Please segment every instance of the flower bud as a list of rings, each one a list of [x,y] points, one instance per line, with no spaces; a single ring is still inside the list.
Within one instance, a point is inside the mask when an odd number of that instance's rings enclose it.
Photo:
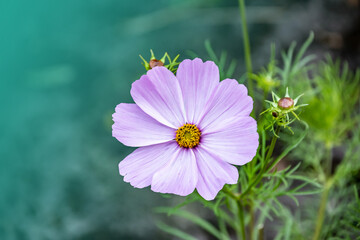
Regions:
[[[149,63],[149,65],[151,69],[158,66],[164,66],[164,63],[160,60],[155,59],[151,59]]]
[[[288,97],[283,97],[285,98],[281,98],[278,102],[278,105],[280,109],[284,109],[285,110],[289,109],[294,106],[294,100],[292,98]]]
[[[178,55],[173,59],[172,60],[166,51],[165,53],[161,59],[156,59],[154,52],[151,50],[150,49],[151,55],[149,62],[144,59],[141,55],[139,55],[143,62],[143,65],[147,71],[154,68],[155,67],[159,66],[163,66],[165,67],[175,74],[177,70],[177,66],[179,65],[179,61],[178,63],[177,60],[179,57],[179,55]],[[168,62],[166,65],[166,60],[168,60]]]
[[[272,101],[266,100],[264,101],[270,104],[269,108],[260,114],[267,113],[271,114],[272,118],[267,118],[270,123],[267,128],[271,127],[271,131],[278,137],[274,129],[274,125],[281,126],[288,129],[289,131],[293,133],[291,129],[290,124],[297,120],[301,120],[298,116],[295,111],[302,107],[306,106],[306,104],[297,105],[299,99],[303,94],[300,95],[294,99],[291,98],[288,92],[288,88],[286,88],[286,94],[282,99],[273,92],[272,93]]]

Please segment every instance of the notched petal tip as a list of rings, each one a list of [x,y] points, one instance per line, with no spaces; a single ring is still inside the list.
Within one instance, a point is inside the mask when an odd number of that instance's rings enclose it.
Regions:
[[[138,148],[129,155],[118,164],[119,174],[124,176],[124,181],[130,183],[133,187],[140,188],[146,187],[150,185],[152,181],[153,175],[158,171],[163,168],[172,157],[178,147],[176,143],[171,142],[169,143],[165,143],[143,147]]]
[[[145,74],[146,75],[142,75],[139,79],[134,81],[131,85],[131,88],[130,93],[132,97],[134,93],[135,94],[137,90],[137,86],[144,85],[149,81],[149,77]],[[119,103],[118,107],[120,105]]]
[[[238,180],[239,174],[237,168],[228,163],[224,161],[216,155],[212,154],[204,149],[199,148],[196,152],[197,162],[199,170],[199,177],[196,188],[198,192],[204,199],[209,201],[214,199],[224,186],[226,184],[236,184]]]
[[[206,69],[207,68],[215,68],[217,72],[219,72],[219,68],[218,67],[215,63],[215,62],[209,60],[204,62],[203,61],[203,60],[199,58],[195,58],[193,59],[186,59],[182,61],[179,65],[179,67],[180,71],[185,70],[186,70],[189,68],[204,68],[205,71]],[[184,68],[186,69],[181,69]],[[201,69],[196,69],[199,70]]]

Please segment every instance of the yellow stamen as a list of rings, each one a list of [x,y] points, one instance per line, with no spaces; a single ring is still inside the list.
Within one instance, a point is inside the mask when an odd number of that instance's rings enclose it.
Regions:
[[[197,146],[199,144],[200,140],[201,132],[197,127],[196,125],[192,124],[184,124],[183,126],[179,128],[176,132],[176,137],[175,139],[180,147],[189,148],[193,148]]]

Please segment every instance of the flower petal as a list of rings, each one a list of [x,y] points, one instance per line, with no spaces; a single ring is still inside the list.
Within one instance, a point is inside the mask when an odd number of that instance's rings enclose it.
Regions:
[[[194,191],[198,178],[198,171],[197,167],[194,153],[192,149],[180,148],[179,146],[177,153],[173,155],[169,162],[160,170],[154,174],[151,186],[151,189],[156,192],[178,194],[176,195],[184,196],[188,195]]]
[[[169,142],[171,143],[166,143],[143,147],[137,149],[123,160],[119,164],[119,171],[122,176],[124,176],[124,181],[129,183],[133,186],[137,188],[143,188],[148,186],[151,184],[154,173],[166,165],[167,162],[171,159],[178,149],[178,145],[174,142]]]
[[[204,133],[208,128],[211,129],[213,125],[219,124],[232,118],[236,118],[240,116],[247,116],[251,113],[253,106],[253,102],[252,98],[247,95],[247,90],[245,86],[232,79],[225,79],[218,85],[214,93],[208,102],[203,117],[200,122],[199,126]]]
[[[233,166],[228,163],[221,160],[200,147],[195,149],[195,154],[199,171],[199,175],[198,182],[196,188],[198,192],[204,199],[209,200],[213,200],[225,184],[236,184],[239,176],[237,168]]]
[[[116,106],[115,113],[112,115],[114,123],[112,127],[113,131],[112,132],[114,137],[125,145],[134,147],[145,146],[171,141],[175,138],[176,132],[175,130],[164,125],[160,123],[156,120],[151,117],[144,112],[135,104],[130,104],[122,103]]]
[[[208,61],[203,63],[201,59],[197,58],[193,60],[187,59],[180,63],[176,76],[179,81],[182,91],[187,118],[189,123],[198,124],[202,112],[207,101],[210,97],[212,93],[215,88],[219,83],[219,71],[217,67],[214,62]]]
[[[156,67],[150,70],[138,80],[132,84],[131,94],[136,104],[146,113],[161,123],[165,125],[176,129],[183,125],[186,121],[185,117],[183,101],[180,85],[173,73],[164,67]]]
[[[214,131],[203,134],[201,140],[201,147],[203,148],[212,154],[229,163],[237,165],[242,165],[252,160],[255,155],[259,144],[258,139],[257,126],[256,122],[253,118],[249,117],[239,117],[235,120],[234,118],[232,122],[227,121],[225,124],[219,124],[218,126],[214,126]]]

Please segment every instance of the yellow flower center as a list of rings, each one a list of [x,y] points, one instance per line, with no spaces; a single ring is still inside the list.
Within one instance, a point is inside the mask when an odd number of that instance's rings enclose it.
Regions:
[[[184,124],[183,126],[179,128],[176,132],[176,137],[175,139],[180,147],[189,148],[193,148],[197,146],[199,144],[200,140],[201,132],[197,127],[196,125],[192,124]]]

